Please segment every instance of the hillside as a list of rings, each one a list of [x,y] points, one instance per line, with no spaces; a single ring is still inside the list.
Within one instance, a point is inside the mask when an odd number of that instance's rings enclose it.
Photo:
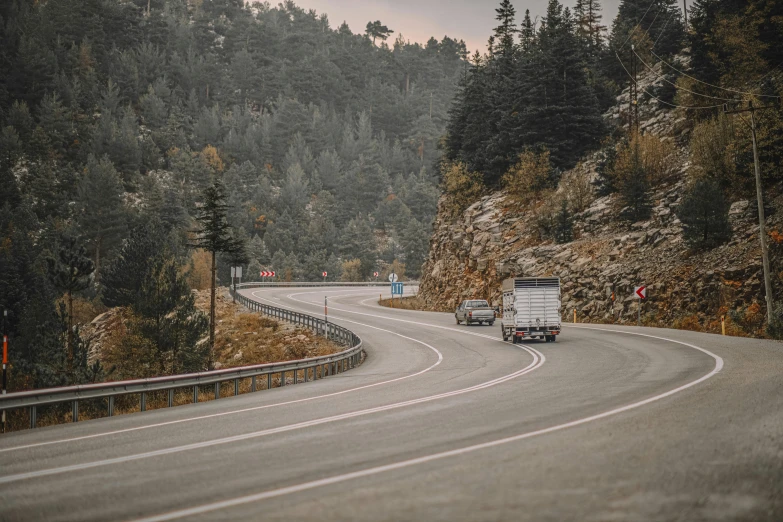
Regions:
[[[753,193],[736,194],[728,210],[731,234],[723,244],[711,249],[694,248],[685,239],[678,209],[689,187],[699,176],[691,161],[690,140],[694,125],[682,111],[651,100],[641,105],[640,130],[647,136],[653,136],[670,145],[667,177],[646,195],[651,205],[649,218],[633,221],[621,218],[624,208],[619,194],[598,196],[602,180],[599,173],[606,149],[586,155],[576,168],[564,171],[556,188],[542,200],[522,204],[507,190],[491,191],[455,215],[448,193],[441,198],[428,260],[423,271],[420,295],[429,306],[451,312],[462,299],[480,297],[500,305],[502,280],[508,277],[560,276],[563,282],[563,320],[571,321],[575,310],[580,321],[636,323],[639,302],[633,295],[634,286],[648,285],[648,297],[641,312],[643,324],[720,332],[720,317],[726,314],[729,333],[754,336],[763,332],[764,311],[763,282],[756,205]],[[773,267],[781,267],[783,249],[780,244],[783,227],[783,196],[779,181],[766,187],[767,220]],[[561,241],[542,233],[542,216],[556,219],[556,201],[579,199],[584,208],[568,217],[573,240]],[[603,117],[607,126],[622,126],[630,97],[626,88]],[[640,77],[640,89],[651,90],[661,86],[662,64]],[[679,63],[687,62],[686,56],[678,56]],[[616,296],[614,307],[611,299],[613,290]],[[775,276],[775,288],[782,286]]]
[[[325,270],[331,280],[367,280],[395,262],[415,277],[424,259],[439,192],[433,164],[438,156],[437,143],[445,128],[448,108],[465,65],[465,43],[445,36],[416,44],[380,24],[356,33],[345,24],[289,2],[274,5],[233,0],[11,0],[0,5],[0,308],[9,310],[8,325],[14,348],[11,390],[102,379],[105,369],[88,363],[89,341],[78,330],[93,318],[79,313],[120,306],[132,307],[150,347],[165,337],[172,346],[153,349],[191,351],[185,370],[204,370],[208,359],[194,343],[205,334],[206,319],[195,310],[190,291],[208,286],[211,255],[194,242],[203,229],[203,211],[210,193],[217,212],[214,219],[224,236],[217,257],[217,282],[228,284],[231,265],[243,265],[245,281],[258,279],[261,269],[275,271],[279,280],[322,280]]]

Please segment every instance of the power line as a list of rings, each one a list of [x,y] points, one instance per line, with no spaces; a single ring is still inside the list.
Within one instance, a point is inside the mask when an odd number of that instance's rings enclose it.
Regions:
[[[644,34],[647,36],[652,28],[660,13],[660,12],[658,9],[654,18],[648,27]]]
[[[690,90],[684,87],[678,86],[674,83],[662,76],[655,72],[653,68],[644,61],[640,55],[634,50],[632,51],[643,65],[659,78],[673,86],[677,89],[702,97],[731,102],[736,102],[742,100],[724,98],[698,93]]]
[[[763,76],[757,80],[750,82],[746,83],[746,85],[752,84],[756,84],[760,83],[766,79],[771,75],[782,65],[783,65],[783,61],[782,60],[779,64],[774,67]]]
[[[675,11],[673,11],[670,15],[663,27],[658,37],[654,43],[652,47],[652,49],[654,49],[658,42],[665,32],[665,30],[668,25],[668,24],[672,19],[674,17]]]
[[[660,103],[676,108],[679,108],[687,110],[703,110],[719,108],[723,107],[723,104],[714,105],[710,106],[684,106],[671,103],[660,99],[650,93],[646,89],[642,89],[643,92]],[[633,80],[633,77],[624,64],[620,58],[618,53],[615,51],[616,56],[618,60],[628,76]]]
[[[780,96],[758,94],[726,88],[717,86],[703,81],[691,76],[675,67],[667,62],[662,58],[656,54],[651,50],[650,53],[657,58],[663,63],[675,71],[686,77],[691,79],[699,83],[710,86],[717,89],[721,89],[726,91],[749,96],[754,96],[772,98],[780,98]]]
[[[632,31],[630,31],[628,36],[626,40],[620,48],[621,51],[624,47],[626,45],[637,28],[639,28],[642,22],[646,16],[649,12],[649,11],[656,2],[657,1],[653,0],[650,4],[642,17],[635,27],[634,27]]]

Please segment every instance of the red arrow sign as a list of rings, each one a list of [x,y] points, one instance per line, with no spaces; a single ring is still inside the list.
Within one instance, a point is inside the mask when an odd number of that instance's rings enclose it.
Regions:
[[[328,273],[329,272],[326,271],[322,272],[322,276],[325,277],[329,276],[328,275]]]
[[[647,287],[645,286],[640,286],[635,289],[635,293],[638,298],[644,300],[642,299],[646,299],[647,295]]]
[[[275,276],[275,272],[273,271],[261,271],[260,274],[261,277],[273,277]]]
[[[379,274],[376,270],[374,273],[374,277],[375,277],[377,278]]]

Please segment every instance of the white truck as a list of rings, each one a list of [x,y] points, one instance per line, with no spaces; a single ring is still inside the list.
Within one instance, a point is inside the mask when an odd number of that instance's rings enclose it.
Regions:
[[[555,277],[546,277],[542,278],[510,278],[505,280],[502,285],[503,295],[503,313],[501,323],[503,340],[516,343],[526,338],[536,338],[543,339],[547,342],[555,342],[561,330],[561,292],[560,279]]]

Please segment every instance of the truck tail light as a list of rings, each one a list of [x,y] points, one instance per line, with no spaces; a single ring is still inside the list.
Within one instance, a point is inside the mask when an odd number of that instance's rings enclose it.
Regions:
[[[469,312],[469,317],[472,317],[472,312]]]

